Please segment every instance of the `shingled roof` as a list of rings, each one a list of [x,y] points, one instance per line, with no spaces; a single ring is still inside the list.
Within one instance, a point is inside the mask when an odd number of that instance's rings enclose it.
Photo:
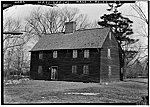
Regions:
[[[88,29],[84,30],[76,31],[73,33],[66,33],[68,34],[62,33],[46,34],[42,37],[32,49],[31,51],[37,51],[46,50],[50,50],[67,49],[74,49],[91,48],[101,48],[104,42],[106,37],[107,37],[108,33],[111,30],[108,28],[96,28],[94,29]]]

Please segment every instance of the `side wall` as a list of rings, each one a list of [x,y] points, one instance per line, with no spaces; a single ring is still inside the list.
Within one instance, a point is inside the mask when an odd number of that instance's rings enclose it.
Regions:
[[[53,66],[57,66],[58,68],[58,80],[63,80],[76,81],[93,82],[99,82],[100,78],[100,58],[100,50],[98,49],[89,49],[89,58],[84,58],[84,49],[78,49],[78,54],[77,58],[72,58],[73,50],[58,50],[58,58],[52,58],[52,51],[43,51],[43,58],[42,60],[38,59],[38,53],[40,52],[31,52],[31,70],[30,68],[31,79],[37,79],[50,80],[51,74],[49,68],[49,67]],[[89,67],[89,75],[87,76],[83,75],[83,67],[84,65],[88,65]],[[77,74],[72,74],[72,65],[76,65],[77,67]],[[40,66],[41,64],[43,72],[42,75],[38,74],[38,66]]]
[[[101,65],[100,70],[101,68],[100,73],[100,82],[109,81],[120,80],[120,64],[119,53],[119,49],[118,44],[115,38],[112,34],[111,32],[111,37],[109,37],[109,33],[105,41],[101,50],[101,63],[100,67]],[[108,57],[108,49],[110,49],[110,57]]]

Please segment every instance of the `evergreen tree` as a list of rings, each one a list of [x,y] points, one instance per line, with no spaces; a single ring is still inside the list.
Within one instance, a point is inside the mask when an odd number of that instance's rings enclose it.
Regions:
[[[139,40],[133,39],[132,38],[131,40],[130,35],[133,34],[132,23],[134,22],[132,21],[128,18],[127,17],[123,17],[121,13],[117,11],[117,8],[123,5],[121,4],[123,3],[110,4],[109,2],[108,5],[112,8],[110,9],[106,9],[109,11],[113,11],[113,12],[109,14],[105,14],[99,18],[103,19],[101,20],[103,21],[99,21],[98,24],[103,27],[110,27],[112,31],[115,35],[116,39],[117,39],[119,44],[123,47],[123,46],[137,42]]]

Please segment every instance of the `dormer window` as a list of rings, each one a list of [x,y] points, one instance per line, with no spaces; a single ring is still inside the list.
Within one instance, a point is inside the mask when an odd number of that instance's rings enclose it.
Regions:
[[[43,59],[43,52],[41,52],[43,51],[39,52],[39,59]]]
[[[73,50],[73,58],[77,58],[77,50]]]
[[[53,58],[57,58],[57,51],[53,51]]]
[[[89,50],[87,49],[85,50],[84,51],[84,58],[89,58]]]

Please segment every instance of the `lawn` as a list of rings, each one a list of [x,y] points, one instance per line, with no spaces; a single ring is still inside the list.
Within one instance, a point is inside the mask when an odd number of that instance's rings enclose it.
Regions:
[[[136,103],[141,100],[142,95],[143,96],[147,96],[148,94],[148,86],[147,82],[128,81],[124,82],[120,82],[110,83],[106,85],[104,83],[104,85],[97,83],[90,83],[74,82],[54,81],[46,81],[30,80],[19,84],[7,85],[4,88],[4,102],[5,104],[16,103],[29,103],[78,103]]]

